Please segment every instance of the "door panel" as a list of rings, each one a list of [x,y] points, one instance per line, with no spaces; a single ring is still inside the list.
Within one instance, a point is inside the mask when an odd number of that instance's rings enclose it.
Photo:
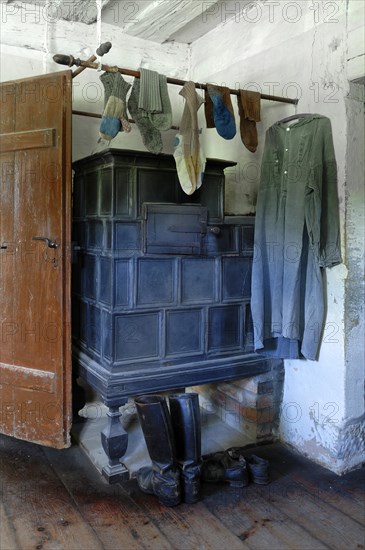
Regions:
[[[15,153],[9,152],[3,152],[1,156],[0,194],[0,304],[1,333],[0,334],[0,362],[12,364],[13,358],[13,340],[7,336],[11,331],[11,324],[13,320],[13,303],[14,243],[13,239],[14,233],[14,202],[13,198],[14,180],[14,163]],[[0,134],[8,134],[14,132],[15,124],[15,101],[14,84],[3,85],[1,99]],[[0,149],[2,153],[2,146]]]
[[[2,126],[0,138],[1,164],[0,243],[6,241],[10,246],[0,251],[0,312],[2,331],[0,357],[0,379],[2,403],[0,418],[0,430],[8,435],[59,448],[68,446],[71,415],[70,273],[70,254],[71,170],[71,72],[67,71],[1,85],[2,112],[9,107],[8,123]]]

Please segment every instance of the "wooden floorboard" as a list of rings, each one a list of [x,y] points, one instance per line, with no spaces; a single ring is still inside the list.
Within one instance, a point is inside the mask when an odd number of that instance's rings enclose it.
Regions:
[[[20,543],[17,539],[15,530],[13,524],[9,519],[5,510],[4,504],[0,502],[0,546],[1,550],[5,549],[8,550],[16,550],[20,547]]]
[[[338,511],[363,525],[364,519],[365,468],[350,473],[343,477],[336,475],[329,471],[316,465],[293,452],[289,456],[291,463],[288,470],[288,450],[277,445],[270,450],[270,446],[266,447],[263,454],[273,462],[274,475],[280,480],[280,484],[287,484],[287,492],[296,493],[298,498],[304,497],[314,503],[327,506],[330,511],[332,507],[334,515]]]
[[[340,477],[318,466],[279,444],[264,446],[251,451],[269,459],[271,470],[271,483],[266,486],[251,485],[242,489],[234,489],[226,484],[202,484],[202,500],[194,505],[182,504],[174,509],[161,506],[153,495],[145,495],[139,489],[134,479],[121,485],[109,486],[76,445],[62,452],[23,442],[0,435],[0,471],[1,477],[0,528],[0,550],[102,550],[220,550],[224,549],[281,550],[360,550],[364,549],[365,527],[365,485],[364,468]]]
[[[213,491],[211,495],[205,494],[204,502],[213,512],[243,540],[247,542],[250,548],[267,548],[270,542],[270,548],[289,548],[293,550],[321,550],[327,547],[310,534],[301,526],[297,524],[282,510],[271,502],[271,493],[270,486],[259,487],[252,485],[240,490],[226,489],[227,496],[221,495],[221,503],[217,504],[217,493]]]
[[[159,549],[166,550],[171,548],[169,541],[154,524],[150,517],[141,509],[120,485],[108,485],[99,474],[95,468],[90,465],[85,456],[81,454],[77,446],[68,450],[64,460],[58,462],[55,470],[83,516],[86,522],[93,526],[102,542],[103,548],[113,550],[120,548],[131,549],[154,548],[157,540]],[[45,454],[54,465],[57,460],[58,451],[50,449],[45,449]]]
[[[81,539],[86,550],[98,550],[102,548],[101,543],[93,528],[82,516],[45,457],[42,447],[22,442],[9,438],[1,438],[0,451],[1,455],[0,468],[1,472],[2,502],[7,523],[6,533],[13,535],[13,541],[17,548],[23,550],[48,548],[52,549],[78,548]],[[8,550],[1,539],[0,550]],[[59,454],[58,460],[62,460]]]

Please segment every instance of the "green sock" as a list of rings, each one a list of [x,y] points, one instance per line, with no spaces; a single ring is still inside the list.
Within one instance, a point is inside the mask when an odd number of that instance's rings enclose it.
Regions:
[[[168,91],[167,81],[167,77],[163,75],[159,75],[160,92],[162,108],[162,113],[150,113],[149,117],[154,127],[161,131],[166,131],[170,129],[172,125],[172,111],[171,104]]]
[[[149,117],[144,116],[143,112],[138,106],[140,87],[140,83],[138,78],[135,78],[128,104],[129,111],[138,127],[142,137],[143,143],[150,152],[157,154],[161,152],[163,147],[161,135],[160,131],[153,125]]]
[[[121,131],[123,131],[123,127],[121,123],[121,118],[127,118],[126,103],[126,95],[130,87],[130,85],[123,78],[119,72],[114,73],[104,73],[100,78],[104,86],[105,92],[105,105],[100,130],[100,136],[105,139],[110,141],[112,139]]]

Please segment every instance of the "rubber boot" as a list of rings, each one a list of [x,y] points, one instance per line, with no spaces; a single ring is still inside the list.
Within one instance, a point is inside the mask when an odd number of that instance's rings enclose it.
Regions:
[[[194,503],[198,501],[200,497],[201,453],[201,424],[198,394],[191,393],[169,395],[169,402],[171,418],[175,437],[176,453],[177,462],[180,469],[181,479],[182,499],[187,503]]]
[[[150,396],[140,396],[135,399],[136,408],[150,457],[152,461],[152,467],[144,467],[139,470],[136,475],[138,484],[141,490],[147,493],[156,495],[161,503],[167,506],[175,506],[181,502],[181,492],[179,471],[175,461],[175,449],[174,436],[169,412],[166,401],[163,397],[156,395]]]

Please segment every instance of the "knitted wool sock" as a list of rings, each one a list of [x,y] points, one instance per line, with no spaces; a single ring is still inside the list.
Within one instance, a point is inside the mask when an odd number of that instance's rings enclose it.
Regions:
[[[214,106],[209,93],[208,89],[208,85],[207,84],[207,88],[205,91],[205,99],[204,108],[205,112],[206,124],[207,129],[214,128],[215,128],[214,115]]]
[[[151,152],[157,154],[161,152],[163,147],[161,136],[161,133],[154,127],[149,118],[143,115],[141,109],[139,109],[138,105],[140,89],[140,79],[135,78],[129,99],[128,104],[129,111],[138,127],[140,131],[144,145]]]
[[[147,117],[150,113],[162,113],[162,105],[160,89],[160,84],[159,75],[156,71],[140,68],[140,88],[138,102],[138,108],[146,112],[144,113]]]
[[[175,149],[173,155],[175,159],[178,177],[181,186],[184,192],[188,195],[193,194],[196,189],[196,183],[194,183],[195,179],[194,172],[194,168],[192,164],[191,157],[185,156],[184,151],[184,140],[182,134],[177,134],[175,142]]]
[[[183,139],[183,149],[190,178],[193,192],[196,190],[201,173],[200,149],[199,138],[198,118],[197,115],[199,109],[203,102],[203,99],[196,93],[194,81],[187,82],[179,93],[184,97],[186,101],[180,125],[180,133]]]
[[[195,188],[199,189],[202,186],[206,164],[206,158],[203,150],[201,146],[200,147],[200,173],[197,179],[197,187]]]
[[[199,174],[197,179],[195,175],[196,167],[194,167],[191,157],[186,157],[184,154],[184,141],[181,134],[176,134],[175,147],[173,155],[175,159],[178,177],[181,186],[184,192],[188,195],[193,194],[195,190],[199,189],[201,187],[203,180],[206,163],[206,158],[202,149],[200,147],[199,170]],[[196,186],[194,186],[194,182],[196,179]]]
[[[240,129],[242,141],[245,146],[249,151],[254,152],[256,151],[258,144],[258,139],[256,123],[261,120],[260,115],[261,97],[260,93],[245,90],[241,90],[237,98],[240,118]]]
[[[122,131],[121,118],[127,118],[126,107],[126,95],[130,87],[130,85],[123,78],[119,72],[117,73],[104,73],[100,78],[104,86],[105,92],[105,105],[100,130],[100,136],[109,141],[118,135],[119,131]]]
[[[166,131],[170,129],[172,124],[172,111],[171,104],[168,91],[167,80],[166,76],[162,75],[159,75],[159,84],[161,101],[162,109],[161,113],[150,113],[149,117],[152,123],[158,130],[162,131]]]
[[[221,86],[217,86],[212,84],[207,84],[207,89],[205,92],[205,106],[204,104],[205,112],[206,124],[207,128],[215,128],[214,115],[214,105],[210,95],[210,91],[217,91],[221,96],[223,102],[231,114],[234,120],[234,111],[231,99],[230,91],[228,87]]]
[[[230,98],[229,89],[228,91],[228,95],[223,96],[223,91],[219,88],[208,84],[208,92],[213,105],[213,111],[214,123],[218,133],[223,138],[228,140],[233,139],[236,134],[236,127],[232,104]],[[224,100],[230,104],[231,109],[225,104]]]

